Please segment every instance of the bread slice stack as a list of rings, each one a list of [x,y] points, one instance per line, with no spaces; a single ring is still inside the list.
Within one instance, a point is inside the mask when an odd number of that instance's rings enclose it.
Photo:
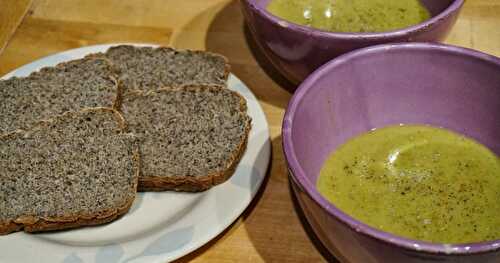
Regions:
[[[27,130],[14,132],[0,137],[0,235],[23,229],[28,232],[63,229],[108,222],[127,211],[135,198],[139,172],[139,151],[136,136],[123,133],[124,123],[119,114],[112,109],[102,108],[67,113],[39,123]]]
[[[108,60],[87,58],[59,64],[55,67],[47,67],[26,77],[20,78],[15,77],[0,81],[0,134],[10,132],[19,129],[28,128],[40,120],[49,118],[68,111],[77,111],[83,108],[92,107],[118,107],[122,91],[118,83],[118,72]]]
[[[214,86],[185,86],[180,88],[159,90],[140,93],[125,98],[123,105],[123,115],[129,122],[129,130],[142,138],[141,148],[142,164],[141,176],[139,178],[139,190],[146,191],[161,191],[166,190],[189,191],[202,191],[225,181],[231,176],[245,149],[250,128],[250,119],[246,113],[246,102],[239,94],[226,88]]]
[[[216,54],[198,51],[180,51],[164,47],[155,48],[147,47],[117,46],[111,48],[105,53],[93,54],[88,57],[106,58],[118,67],[119,76],[125,95],[120,109],[129,123],[129,131],[140,135],[144,139],[141,145],[142,167],[139,183],[139,191],[162,191],[166,190],[187,191],[202,191],[227,180],[233,172],[245,149],[252,122],[246,112],[246,101],[238,94],[225,88],[230,68],[225,57]]]
[[[102,53],[92,54],[87,57],[106,58],[114,64],[120,73],[120,78],[127,92],[140,90],[145,91],[155,90],[159,88],[172,87],[179,87],[189,85],[213,85],[226,86],[227,79],[230,71],[230,67],[225,57],[213,53],[201,51],[181,50],[177,50],[166,47],[151,48],[153,47],[136,47],[128,45],[122,45],[109,48],[108,52]]]
[[[229,67],[225,58],[219,55],[198,51],[180,51],[169,48],[116,46],[103,53],[92,54],[84,58],[45,68],[26,77],[0,80],[0,203],[0,235],[21,230],[28,232],[53,230],[100,224],[112,221],[129,210],[137,191],[203,191],[223,182],[232,175],[246,147],[252,121],[246,112],[246,101],[241,95],[226,88]]]

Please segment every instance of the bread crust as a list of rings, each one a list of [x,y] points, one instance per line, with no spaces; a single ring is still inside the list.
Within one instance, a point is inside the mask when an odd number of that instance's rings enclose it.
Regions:
[[[228,58],[220,54],[207,51],[200,50],[180,49],[176,49],[172,47],[163,46],[153,47],[146,46],[122,45],[117,45],[109,48],[107,52],[93,53],[84,57],[96,59],[100,58],[103,59],[108,60],[109,63],[113,65],[113,62],[106,57],[106,53],[113,49],[117,49],[125,47],[127,48],[138,49],[146,47],[146,48],[150,48],[153,50],[165,50],[169,51],[190,53],[199,54],[203,54],[221,58],[224,62],[224,69],[223,78],[227,83],[231,69]],[[119,85],[120,89],[120,92],[117,97],[117,101],[116,106],[114,104],[113,108],[117,109],[121,109],[121,105],[123,96],[127,96],[131,93],[134,93],[138,91],[137,89],[132,89],[124,95],[125,89],[124,85],[120,81]],[[217,86],[217,85],[210,83],[197,84],[200,85],[210,85]],[[176,87],[193,86],[190,84],[185,85],[180,85]],[[119,73],[118,69],[115,71]],[[117,79],[119,80],[119,76]]]
[[[44,217],[26,216],[5,222],[0,222],[0,235],[3,235],[23,230],[26,232],[33,232],[50,231],[74,228],[85,226],[98,225],[110,222],[127,212],[135,199],[131,197],[124,205],[116,209],[103,211],[97,214],[82,214],[70,216],[52,217]]]
[[[225,67],[224,78],[227,81],[231,69],[228,58],[220,54],[208,51],[199,50],[183,49],[178,49],[171,47],[163,46],[160,46],[156,47],[150,47],[154,50],[163,49],[169,51],[183,52],[190,53],[201,54],[205,54],[210,55],[215,57],[219,57],[223,59],[225,63]],[[142,47],[140,46],[126,45],[117,45],[119,46],[114,46],[109,49],[110,50],[119,48],[124,47],[130,47],[134,49],[138,49]],[[103,54],[105,57],[105,53],[99,53],[95,54],[91,54],[87,56],[89,57],[101,57]],[[149,46],[144,46],[147,47]]]
[[[225,70],[223,77],[225,81],[227,81],[231,70],[231,66],[230,66],[228,58],[220,54],[211,52],[209,51],[198,50],[182,49],[177,49],[170,47],[163,46],[159,46],[159,47],[153,49],[163,49],[171,51],[184,52],[188,53],[201,54],[205,54],[221,58],[224,60],[225,64],[224,70]],[[201,85],[214,85],[209,83],[204,83],[206,84],[198,84]],[[193,86],[189,84],[187,85],[181,85],[181,87],[184,86]],[[121,46],[116,46],[119,47]],[[136,48],[138,47],[133,47]]]
[[[37,122],[29,129],[18,129],[14,131],[3,134],[0,134],[0,140],[10,138],[20,134],[28,132],[37,128],[42,128],[40,127],[48,126],[53,120],[53,118],[60,118],[68,116],[73,117],[77,115],[81,112],[90,112],[94,111],[97,112],[101,111],[103,112],[107,111],[113,113],[114,116],[119,125],[119,130],[123,131],[127,131],[127,123],[121,113],[116,109],[105,107],[97,107],[93,108],[85,108],[75,112],[69,111],[53,117],[48,119],[43,119]]]
[[[91,214],[71,214],[55,217],[39,217],[35,215],[25,216],[20,217],[13,220],[4,221],[0,221],[0,235],[3,235],[18,231],[32,232],[49,231],[75,228],[83,226],[87,226],[103,224],[114,220],[128,211],[134,202],[138,186],[138,178],[140,174],[140,168],[141,162],[140,158],[139,147],[136,146],[133,154],[134,176],[136,179],[132,188],[134,194],[118,207],[114,209],[110,209]],[[112,112],[119,126],[119,131],[125,131],[127,126],[124,117],[116,110],[111,108],[101,107],[96,108],[88,108],[84,109],[79,112],[67,112],[54,118],[60,118],[68,116],[72,118],[82,112]],[[0,136],[0,140],[13,137],[17,135],[25,133],[35,129],[49,126],[53,119],[49,119],[40,121],[27,131],[19,130]]]
[[[139,177],[139,184],[138,191],[164,191],[168,190],[188,192],[198,192],[207,190],[228,180],[233,175],[235,170],[245,151],[248,139],[247,135],[237,151],[228,162],[227,168],[222,172],[205,176],[200,176],[196,177],[192,176],[143,176]]]
[[[214,186],[222,183],[228,180],[233,174],[246,149],[249,133],[251,129],[251,121],[250,117],[247,121],[243,138],[234,152],[227,161],[224,170],[220,172],[203,176],[180,176],[176,175],[168,176],[145,176],[141,174],[139,181],[138,191],[166,191],[168,190],[190,192],[197,192],[206,190]],[[130,96],[146,96],[155,93],[176,90],[187,90],[214,89],[226,89],[223,87],[219,86],[187,85],[189,86],[177,87],[176,88],[166,87],[154,91],[142,92],[135,92]],[[246,113],[247,109],[246,100],[238,93],[234,91],[230,91],[239,97],[240,111]]]
[[[42,73],[46,71],[49,71],[55,68],[60,69],[70,64],[74,64],[85,61],[97,60],[104,61],[109,70],[112,74],[108,76],[114,84],[115,94],[115,98],[111,102],[110,106],[106,105],[101,105],[104,107],[110,107],[114,109],[120,109],[123,95],[124,88],[119,79],[119,71],[114,65],[111,60],[105,57],[93,56],[86,56],[86,57],[65,62],[62,62],[53,67],[45,67],[41,68],[38,72],[35,72],[35,74]]]
[[[51,71],[56,70],[62,70],[69,65],[81,63],[85,61],[103,61],[109,73],[107,76],[113,84],[113,98],[104,105],[99,105],[105,108],[111,108],[116,110],[120,110],[124,91],[124,87],[119,78],[119,71],[110,60],[104,57],[84,57],[86,58],[77,59],[65,62],[62,62],[52,67],[44,67],[39,70],[32,73],[27,77],[22,78],[29,78],[35,75],[44,74]],[[46,120],[65,113],[66,112],[58,112],[51,116],[39,116],[39,121],[32,122],[29,125],[25,124],[18,127],[12,127],[18,130],[27,130],[36,125],[42,120]],[[10,131],[0,132],[0,135],[4,135],[17,131],[15,130],[8,130]],[[71,110],[69,111],[78,111],[85,108]]]

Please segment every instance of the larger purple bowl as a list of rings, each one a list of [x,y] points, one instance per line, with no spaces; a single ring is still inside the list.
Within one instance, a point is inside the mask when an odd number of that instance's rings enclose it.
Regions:
[[[379,33],[333,33],[302,26],[285,21],[267,12],[266,7],[270,0],[241,0],[245,19],[254,38],[263,52],[280,72],[290,81],[297,84],[304,80],[307,76],[320,66],[339,55],[353,50],[378,44],[393,42],[432,42],[442,40],[449,32],[458,17],[459,12],[465,0],[421,0],[433,16],[431,19],[415,26],[395,31]]]
[[[342,56],[322,66],[302,83],[291,100],[284,118],[282,130],[284,152],[289,168],[291,183],[300,206],[313,229],[324,245],[341,258],[353,263],[398,262],[406,263],[435,261],[442,262],[500,262],[500,240],[481,243],[448,245],[430,243],[402,238],[370,227],[350,217],[338,209],[319,194],[315,185],[321,166],[330,153],[349,138],[374,128],[395,124],[426,124],[447,128],[474,138],[500,156],[500,59],[477,51],[445,45],[422,43],[380,45],[359,50]]]

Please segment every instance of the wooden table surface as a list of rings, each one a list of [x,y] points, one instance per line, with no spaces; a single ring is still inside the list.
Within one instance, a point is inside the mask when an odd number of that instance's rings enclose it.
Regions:
[[[258,98],[266,114],[270,127],[273,151],[271,165],[266,182],[252,204],[237,221],[223,233],[201,248],[182,258],[177,262],[316,262],[335,261],[319,244],[294,208],[288,182],[281,144],[280,126],[287,103],[291,95],[287,90],[288,84],[267,65],[260,54],[252,51],[254,46],[246,35],[238,1],[230,0],[34,0],[0,0],[0,76],[22,65],[47,55],[82,46],[105,43],[128,42],[142,42],[173,46],[179,48],[201,49],[221,53],[229,58],[234,73],[245,82]],[[455,27],[446,42],[480,50],[500,57],[500,0],[468,0]]]

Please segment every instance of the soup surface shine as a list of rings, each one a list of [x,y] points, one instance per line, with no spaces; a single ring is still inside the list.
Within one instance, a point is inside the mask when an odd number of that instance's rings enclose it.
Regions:
[[[408,238],[438,243],[467,243],[500,239],[500,159],[486,147],[471,139],[445,129],[416,125],[391,126],[371,131],[353,138],[337,149],[325,162],[317,181],[317,188],[322,195],[341,210],[356,219],[378,229]]]
[[[379,32],[395,30],[415,25],[427,20],[431,17],[430,12],[417,0],[271,0],[266,9],[274,15],[294,23],[328,31],[337,32]]]

